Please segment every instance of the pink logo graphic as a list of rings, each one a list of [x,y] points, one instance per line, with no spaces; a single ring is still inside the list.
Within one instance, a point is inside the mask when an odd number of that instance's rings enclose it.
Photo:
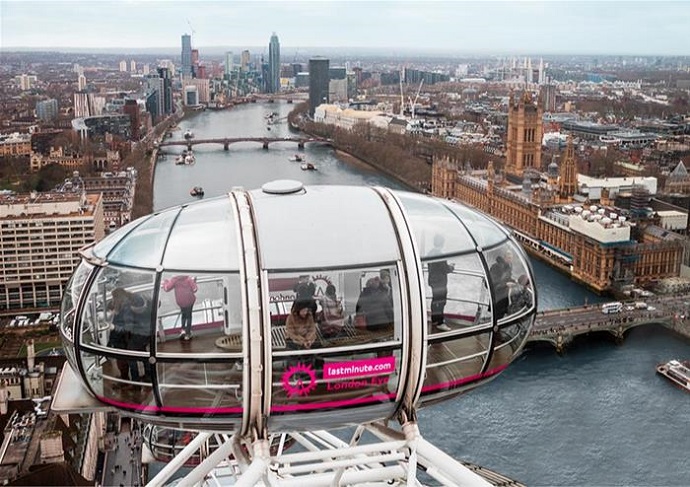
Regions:
[[[299,363],[297,365],[289,367],[284,373],[282,377],[282,385],[289,398],[296,396],[306,396],[316,388],[316,375],[311,366]]]

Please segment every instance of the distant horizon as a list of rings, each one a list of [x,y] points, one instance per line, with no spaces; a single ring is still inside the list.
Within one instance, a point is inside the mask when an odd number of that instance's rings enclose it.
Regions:
[[[322,55],[326,52],[331,52],[338,55],[353,53],[387,56],[393,58],[404,53],[418,55],[426,54],[435,56],[476,58],[495,57],[560,57],[564,56],[583,57],[664,58],[690,58],[690,54],[637,53],[569,52],[544,51],[540,52],[507,51],[467,51],[428,47],[423,48],[391,46],[373,47],[349,46],[329,46],[309,47],[281,45],[281,53],[313,55]],[[76,54],[169,55],[180,55],[180,46],[174,46],[130,47],[108,46],[85,47],[81,46],[14,46],[6,47],[0,46],[0,53],[49,53],[53,52],[69,54]],[[239,56],[243,50],[249,50],[252,55],[261,55],[268,47],[262,45],[250,46],[233,46],[211,45],[209,46],[193,46],[198,49],[202,58],[204,54],[212,56],[223,55],[227,52],[233,52],[233,56]]]
[[[124,53],[140,49],[165,51],[179,49],[181,34],[192,34],[192,46],[200,50],[231,49],[237,46],[256,46],[266,53],[270,37],[275,31],[282,45],[300,51],[331,49],[442,52],[454,55],[521,55],[538,52],[545,55],[690,56],[690,4],[677,1],[471,1],[349,0],[312,1],[302,0],[271,1],[169,0],[51,0],[0,0],[0,51],[49,50],[118,51]]]

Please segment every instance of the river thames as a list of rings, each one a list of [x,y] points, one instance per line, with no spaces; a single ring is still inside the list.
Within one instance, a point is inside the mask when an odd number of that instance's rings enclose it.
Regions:
[[[654,373],[655,364],[673,358],[690,358],[690,345],[655,325],[633,329],[620,346],[605,334],[576,341],[562,357],[549,347],[530,347],[495,381],[457,398],[420,411],[418,424],[424,437],[457,458],[482,465],[531,486],[690,486],[690,420],[690,396]],[[206,197],[219,196],[238,186],[253,190],[274,179],[298,179],[307,185],[324,184],[382,185],[401,190],[405,187],[367,167],[338,159],[332,148],[309,144],[302,153],[318,170],[302,171],[298,162],[288,161],[298,150],[295,143],[271,144],[267,151],[258,143],[238,143],[224,151],[221,145],[195,146],[196,165],[175,166],[172,154],[155,164],[154,203],[155,211],[193,200],[188,191],[194,186],[203,186]],[[240,106],[228,111],[204,111],[182,121],[172,139],[182,139],[184,131],[190,128],[197,138],[291,136],[284,118],[294,106],[286,103],[259,103]],[[603,300],[540,262],[533,262],[540,309],[563,308]],[[276,111],[279,123],[267,125],[266,116]],[[180,152],[182,148],[166,148],[170,152]]]

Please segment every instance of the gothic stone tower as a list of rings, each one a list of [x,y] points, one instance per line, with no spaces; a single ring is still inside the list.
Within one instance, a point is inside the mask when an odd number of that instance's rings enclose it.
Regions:
[[[534,100],[529,92],[525,92],[518,98],[511,94],[508,112],[507,151],[506,172],[522,177],[525,169],[530,168],[541,169],[541,146],[543,133],[542,110]]]
[[[577,171],[574,150],[574,146],[572,137],[570,137],[567,146],[563,160],[560,167],[559,190],[559,195],[562,200],[569,200],[577,191]]]

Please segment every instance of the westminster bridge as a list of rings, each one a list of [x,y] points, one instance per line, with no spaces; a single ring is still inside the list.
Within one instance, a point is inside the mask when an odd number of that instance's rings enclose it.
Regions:
[[[646,299],[647,309],[639,309],[634,306],[634,302],[624,302],[622,311],[618,313],[604,314],[599,305],[588,305],[563,309],[544,311],[538,313],[534,325],[528,338],[528,342],[546,342],[552,344],[560,354],[577,336],[600,332],[609,333],[618,341],[622,341],[627,331],[638,326],[652,324],[670,329],[685,337],[690,339],[690,295],[670,296],[656,296]]]
[[[307,143],[319,143],[329,145],[334,145],[331,139],[316,137],[303,138],[297,137],[236,137],[234,138],[192,139],[169,141],[161,141],[157,147],[161,148],[169,146],[186,146],[187,150],[192,150],[192,146],[203,144],[218,144],[223,145],[223,149],[227,151],[230,145],[238,143],[249,142],[260,143],[264,149],[268,149],[270,143],[296,143],[300,149],[303,149]]]

